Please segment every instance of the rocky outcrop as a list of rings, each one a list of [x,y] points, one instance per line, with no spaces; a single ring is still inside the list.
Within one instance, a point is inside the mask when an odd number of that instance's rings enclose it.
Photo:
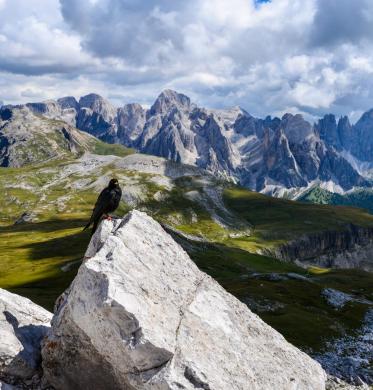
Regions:
[[[49,332],[52,314],[27,299],[0,289],[0,382],[4,381],[0,388],[5,389],[9,388],[10,384],[21,386],[20,388],[34,389],[40,381],[41,371],[41,359],[40,344],[42,339]]]
[[[216,390],[237,389],[269,390],[276,389],[325,389],[326,375],[319,364],[290,344],[279,334],[208,276],[200,271],[183,250],[162,228],[158,223],[144,213],[133,211],[123,219],[103,222],[92,239],[86,254],[86,258],[70,288],[60,299],[52,324],[52,332],[44,342],[42,353],[45,378],[57,389],[212,389]]]
[[[279,259],[286,261],[299,261],[308,264],[317,264],[325,267],[342,268],[358,268],[373,272],[373,229],[357,226],[350,224],[344,230],[338,231],[324,231],[314,234],[305,235],[298,238],[267,252]]]

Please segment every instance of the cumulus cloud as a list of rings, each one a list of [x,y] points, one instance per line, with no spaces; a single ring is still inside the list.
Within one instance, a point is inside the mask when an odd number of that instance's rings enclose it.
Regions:
[[[325,47],[340,44],[357,44],[365,40],[369,40],[373,38],[373,30],[372,26],[373,18],[373,4],[371,0],[318,0],[318,5],[310,36],[310,45]]]
[[[0,0],[0,100],[11,102],[57,97],[66,94],[78,94],[94,91],[113,98],[118,105],[133,100],[149,104],[163,88],[174,88],[190,95],[197,103],[213,107],[224,107],[239,104],[254,115],[262,116],[285,111],[301,112],[311,119],[331,110],[337,114],[355,114],[373,106],[373,81],[372,28],[373,3],[369,0],[277,0],[268,1],[246,0],[193,0],[178,2],[171,0],[150,0],[141,2],[134,0],[27,0]]]

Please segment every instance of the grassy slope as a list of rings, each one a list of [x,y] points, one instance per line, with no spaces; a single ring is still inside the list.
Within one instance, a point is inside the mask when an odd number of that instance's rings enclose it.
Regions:
[[[137,207],[145,209],[161,221],[173,225],[183,231],[208,238],[210,243],[197,244],[181,240],[184,246],[199,266],[214,277],[231,292],[254,309],[268,322],[284,334],[289,340],[302,347],[317,349],[321,348],[324,338],[340,335],[358,326],[368,306],[354,303],[339,312],[328,306],[320,297],[321,289],[327,286],[373,299],[373,275],[358,271],[334,271],[324,274],[312,275],[292,264],[280,262],[251,252],[266,245],[274,245],[302,232],[318,231],[322,229],[341,228],[348,222],[373,225],[373,217],[355,209],[310,205],[275,199],[235,187],[228,188],[224,193],[224,200],[231,212],[237,216],[237,221],[247,219],[254,228],[250,237],[230,238],[231,230],[217,224],[203,206],[184,197],[185,192],[202,189],[193,180],[181,179],[175,180],[173,189],[168,189],[151,175],[121,170],[110,164],[98,168],[91,172],[70,173],[63,177],[63,172],[74,164],[73,160],[57,161],[16,169],[0,168],[0,190],[5,199],[0,204],[0,250],[1,255],[0,286],[29,297],[51,310],[55,299],[68,285],[74,276],[89,239],[89,232],[81,232],[97,196],[96,185],[102,176],[117,176],[127,189],[135,183],[143,193]],[[313,283],[291,279],[280,281],[273,281],[253,278],[253,273],[274,273],[283,274],[293,272],[309,277]],[[14,221],[25,211],[34,213],[35,217],[32,223],[13,225]],[[102,154],[113,153],[124,154],[128,151],[112,149],[110,145],[100,145]],[[273,311],[260,308],[268,302],[280,304],[279,308]],[[117,214],[123,215],[130,207],[123,202]],[[164,194],[161,201],[156,200],[154,194]],[[66,273],[62,271],[61,266],[71,265]],[[78,182],[84,190],[76,188]]]
[[[319,187],[315,187],[300,197],[299,200],[305,202],[318,204],[341,205],[352,206],[362,208],[373,214],[373,190],[369,189],[360,189],[344,195],[336,194],[320,188]]]

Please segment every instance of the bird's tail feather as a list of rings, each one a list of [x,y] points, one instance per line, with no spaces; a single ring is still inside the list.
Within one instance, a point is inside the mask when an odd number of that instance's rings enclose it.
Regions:
[[[96,221],[95,221],[91,230],[91,236],[93,236],[93,235],[97,229],[98,225],[100,221],[100,220]]]

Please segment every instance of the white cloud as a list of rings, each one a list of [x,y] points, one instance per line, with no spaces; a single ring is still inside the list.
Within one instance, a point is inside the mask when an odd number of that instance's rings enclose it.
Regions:
[[[274,0],[256,6],[253,0],[193,0],[178,2],[171,0],[144,1],[128,0],[14,0],[10,1],[0,0],[0,94],[0,101],[13,102],[49,98],[70,94],[78,95],[94,91],[114,98],[117,104],[137,100],[148,105],[163,88],[175,88],[188,94],[200,104],[221,107],[239,104],[255,115],[279,113],[286,109],[302,112],[310,118],[332,110],[338,115],[350,112],[354,115],[373,106],[373,85],[372,16],[373,6],[371,0]]]

